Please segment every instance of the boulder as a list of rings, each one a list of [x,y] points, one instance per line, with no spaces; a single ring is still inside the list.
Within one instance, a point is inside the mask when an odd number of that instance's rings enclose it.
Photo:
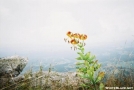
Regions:
[[[23,57],[17,56],[10,56],[12,57],[8,57],[0,58],[0,78],[4,78],[15,77],[19,75],[22,71],[26,65],[28,61],[28,59]]]

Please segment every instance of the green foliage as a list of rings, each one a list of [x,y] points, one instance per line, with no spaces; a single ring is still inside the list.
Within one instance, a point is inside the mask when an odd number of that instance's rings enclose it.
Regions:
[[[99,89],[102,90],[104,90],[104,86],[103,83],[100,83]]]
[[[102,80],[104,76],[104,72],[99,72],[97,76],[95,73],[97,73],[94,71],[97,71],[101,66],[102,65],[97,62],[99,61],[94,59],[97,58],[89,52],[88,51],[85,55],[84,50],[85,50],[83,44],[78,44],[78,48],[79,52],[76,53],[80,56],[76,58],[79,62],[76,63],[76,67],[79,75],[80,77],[88,80],[88,83],[84,84],[82,84],[82,86],[88,88],[92,89],[97,90],[98,87],[100,90],[103,90],[104,86],[102,82],[101,84],[101,80]],[[100,83],[99,87],[98,84],[98,83]]]

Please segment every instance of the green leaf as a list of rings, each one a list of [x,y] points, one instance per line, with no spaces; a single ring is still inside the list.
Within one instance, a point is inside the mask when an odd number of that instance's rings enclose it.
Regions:
[[[89,70],[87,70],[87,74],[91,75],[91,71]]]
[[[87,69],[83,67],[80,68],[82,72],[86,72]]]
[[[82,74],[81,77],[86,79],[90,79],[89,75],[87,74]]]
[[[99,86],[100,90],[104,90],[104,84],[102,83],[101,82]]]
[[[92,55],[90,59],[93,60],[95,59],[95,55]]]
[[[101,64],[97,64],[96,68],[99,69],[101,66]]]
[[[87,85],[83,83],[82,85],[81,83],[81,86],[86,87]]]
[[[90,63],[91,62],[95,59],[95,56],[93,54],[91,57],[87,59]]]
[[[89,75],[89,79],[92,80],[93,79],[92,76],[93,78],[93,73],[89,70],[87,70],[87,74]]]
[[[101,77],[97,77],[96,83],[97,82],[99,82],[102,78]]]
[[[94,72],[94,67],[92,65],[90,68],[91,73],[92,72]]]
[[[80,55],[82,59],[84,58],[84,54],[80,52],[78,52],[76,53]]]
[[[85,60],[87,60],[90,56],[90,52],[89,52],[85,54]]]
[[[86,61],[84,61],[85,66],[88,67],[89,65],[90,64]]]
[[[78,48],[79,46],[80,48],[84,46],[82,44],[78,44]]]
[[[80,57],[77,57],[79,58],[75,58],[78,60],[84,60]]]
[[[81,52],[84,53],[84,48],[81,48]]]
[[[82,83],[81,86],[86,88],[90,88],[91,87],[87,84]]]
[[[81,48],[79,48],[77,49],[81,50]]]
[[[76,65],[80,67],[81,65],[83,68],[84,63],[80,62],[77,62]]]

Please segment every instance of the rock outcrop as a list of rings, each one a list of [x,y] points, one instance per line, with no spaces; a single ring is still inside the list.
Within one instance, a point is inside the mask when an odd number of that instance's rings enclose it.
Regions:
[[[23,69],[26,65],[28,61],[28,60],[29,59],[18,56],[10,56],[12,57],[8,57],[0,58],[0,78],[4,78],[15,77],[19,75],[22,71]]]

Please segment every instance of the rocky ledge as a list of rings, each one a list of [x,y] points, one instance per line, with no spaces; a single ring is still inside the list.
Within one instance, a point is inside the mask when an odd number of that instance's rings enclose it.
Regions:
[[[4,78],[15,77],[19,75],[22,71],[23,69],[26,65],[28,61],[28,60],[29,59],[18,56],[10,56],[12,57],[8,57],[0,58],[0,78]]]

